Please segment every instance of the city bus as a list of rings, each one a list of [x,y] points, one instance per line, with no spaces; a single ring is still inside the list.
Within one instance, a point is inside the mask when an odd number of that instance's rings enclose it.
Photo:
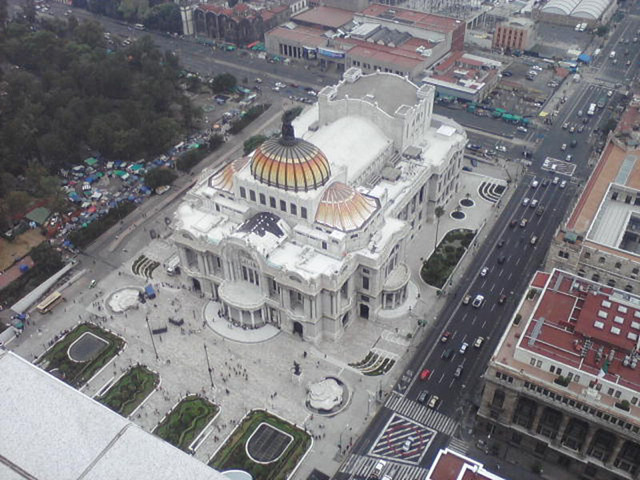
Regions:
[[[63,300],[62,295],[58,292],[54,292],[46,298],[37,306],[37,310],[42,314],[49,313],[57,304]]]
[[[138,30],[145,30],[145,28],[143,24],[139,24],[139,23],[134,25],[134,28]]]

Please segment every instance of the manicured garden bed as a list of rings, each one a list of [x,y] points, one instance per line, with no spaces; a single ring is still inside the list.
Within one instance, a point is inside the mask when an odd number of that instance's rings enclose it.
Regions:
[[[428,284],[438,288],[443,288],[447,280],[471,243],[475,236],[475,232],[468,229],[457,229],[447,233],[434,252],[423,264],[421,270],[421,278]]]
[[[123,339],[91,323],[84,323],[79,325],[56,343],[38,360],[37,365],[76,388],[81,386],[121,351],[125,343]],[[81,362],[72,360],[68,354],[69,347],[85,333],[89,333],[98,337],[105,342],[106,346],[90,359]]]
[[[255,480],[285,480],[296,467],[310,446],[311,440],[310,435],[292,424],[261,410],[257,410],[250,413],[235,430],[209,463],[213,467],[220,471],[225,471],[231,469],[240,469],[249,472]],[[246,443],[263,422],[293,437],[292,441],[288,444],[280,456],[274,462],[263,464],[254,462],[247,454]]]
[[[155,429],[153,433],[168,442],[184,451],[188,451],[191,444],[216,415],[219,409],[218,407],[202,397],[192,395],[185,398],[176,405],[173,409]]]
[[[157,373],[150,371],[146,366],[138,365],[133,367],[124,375],[103,395],[95,399],[125,417],[127,417],[152,393],[159,383],[159,377]]]

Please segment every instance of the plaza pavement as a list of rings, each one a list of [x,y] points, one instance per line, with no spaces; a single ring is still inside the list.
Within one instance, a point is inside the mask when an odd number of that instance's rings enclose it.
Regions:
[[[263,341],[242,343],[242,331],[224,335],[224,329],[212,328],[211,322],[221,321],[204,317],[208,300],[190,291],[183,285],[184,277],[168,277],[161,264],[173,254],[172,246],[161,238],[153,241],[98,283],[95,289],[75,289],[77,294],[62,292],[68,300],[56,308],[53,314],[42,316],[35,313],[24,334],[7,346],[30,361],[41,354],[54,336],[63,330],[72,328],[81,321],[91,320],[125,338],[128,344],[121,354],[81,390],[91,397],[133,365],[140,362],[161,375],[161,386],[133,416],[132,420],[150,432],[168,411],[187,393],[200,393],[221,407],[210,433],[197,449],[195,456],[206,463],[249,409],[265,408],[306,429],[315,437],[312,450],[296,473],[295,479],[305,479],[314,468],[331,475],[336,472],[342,459],[337,446],[342,436],[344,446],[353,443],[380,406],[376,399],[377,391],[389,392],[419,341],[430,333],[430,325],[446,297],[437,295],[435,289],[424,284],[419,277],[420,258],[427,258],[434,244],[435,224],[429,223],[417,229],[406,259],[412,274],[410,297],[403,309],[374,322],[357,319],[352,321],[343,338],[336,342],[324,341],[315,346],[285,332]],[[439,239],[453,228],[479,228],[487,221],[479,236],[478,243],[482,241],[497,216],[497,207],[478,196],[477,186],[487,178],[463,172],[461,188],[440,219]],[[351,395],[349,406],[335,417],[312,416],[305,406],[306,386],[327,376],[336,376],[346,384]],[[151,281],[158,291],[157,298],[123,314],[109,314],[104,304],[113,292],[126,287],[143,287]],[[347,365],[363,359],[373,347],[399,359],[396,364],[386,375],[372,377],[363,375]],[[150,280],[133,274],[131,264],[142,254],[161,263]],[[468,192],[474,203],[474,207],[461,209],[467,214],[465,220],[455,220],[449,215]],[[480,173],[504,179],[505,168],[481,164]],[[473,247],[453,275],[454,288],[474,252]],[[157,358],[149,329],[168,327],[167,334],[153,335]],[[302,375],[298,380],[291,374],[294,360],[301,365]],[[213,372],[212,388],[205,356],[205,344]],[[168,323],[169,316],[186,322],[180,328]],[[508,187],[501,202],[505,203],[513,188]],[[418,327],[417,319],[426,319],[427,327]],[[508,164],[514,177],[518,165]]]

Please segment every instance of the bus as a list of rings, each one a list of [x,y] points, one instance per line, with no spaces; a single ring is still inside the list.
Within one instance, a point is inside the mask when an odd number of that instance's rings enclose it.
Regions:
[[[593,116],[595,113],[596,108],[596,104],[595,103],[591,103],[588,110],[587,114],[590,116]]]
[[[134,25],[134,28],[138,30],[145,30],[145,28],[143,24],[139,24],[139,23]]]
[[[62,295],[58,292],[54,292],[46,298],[37,306],[37,310],[42,314],[49,313],[57,304],[63,300]]]

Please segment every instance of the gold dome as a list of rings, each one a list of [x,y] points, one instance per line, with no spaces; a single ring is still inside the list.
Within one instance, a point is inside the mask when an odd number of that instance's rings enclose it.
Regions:
[[[282,129],[282,137],[278,139],[269,139],[262,143],[254,152],[251,162],[251,172],[254,178],[260,182],[280,189],[294,191],[307,191],[319,188],[327,183],[331,175],[329,161],[319,148],[308,142],[294,137],[293,128],[286,119]]]
[[[350,186],[341,182],[335,182],[326,189],[319,204],[316,212],[315,221],[317,222],[342,231],[351,231],[361,228],[372,215],[379,207],[379,203],[377,199],[360,193]]]
[[[214,174],[209,180],[209,186],[217,189],[226,191],[230,193],[233,191],[233,180],[235,173],[241,170],[248,162],[248,157],[241,157],[231,162]]]

